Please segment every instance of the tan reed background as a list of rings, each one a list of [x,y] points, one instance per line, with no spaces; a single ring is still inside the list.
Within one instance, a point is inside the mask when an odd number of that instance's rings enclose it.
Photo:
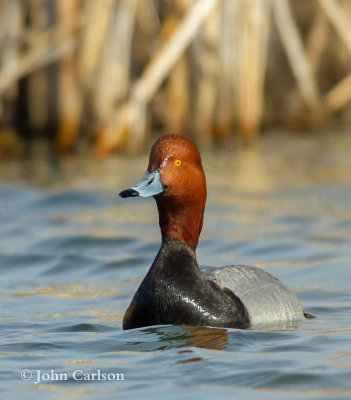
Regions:
[[[247,144],[255,141],[263,130],[278,126],[301,130],[321,128],[333,124],[351,125],[351,0],[0,0],[0,154],[28,147],[37,137],[47,137],[56,153],[64,153],[73,149],[81,142],[90,143],[96,154],[104,155],[116,149],[139,151],[152,132],[169,132],[190,136],[202,144],[209,145],[237,137]]]

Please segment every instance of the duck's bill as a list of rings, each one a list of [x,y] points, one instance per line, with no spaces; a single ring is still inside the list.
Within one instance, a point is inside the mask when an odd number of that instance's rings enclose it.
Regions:
[[[132,197],[148,197],[157,195],[162,193],[166,190],[166,186],[162,182],[160,174],[158,170],[151,172],[147,171],[141,181],[135,185],[119,193],[119,196],[123,198]]]

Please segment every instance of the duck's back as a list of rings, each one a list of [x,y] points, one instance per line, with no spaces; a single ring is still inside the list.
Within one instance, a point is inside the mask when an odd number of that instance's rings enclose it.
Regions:
[[[276,278],[267,272],[259,268],[243,265],[230,265],[232,266],[217,267],[200,266],[202,272],[205,277],[212,280],[222,287],[226,287],[232,291],[245,305],[249,315],[251,326],[277,322],[300,320],[303,316],[303,311],[300,303],[295,294],[285,285]]]

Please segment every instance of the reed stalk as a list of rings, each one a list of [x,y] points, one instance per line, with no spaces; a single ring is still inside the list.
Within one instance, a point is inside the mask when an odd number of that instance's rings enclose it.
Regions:
[[[126,100],[129,87],[129,76],[131,53],[131,41],[134,23],[137,0],[121,0],[118,5],[115,4],[112,10],[108,32],[100,60],[99,65],[98,73],[95,80],[94,100],[98,121],[102,124],[107,120],[115,109],[116,105],[120,104]]]
[[[240,28],[239,23],[241,19],[240,6],[240,1],[223,0],[221,11],[221,16],[219,46],[218,100],[217,118],[215,130],[216,137],[220,142],[224,142],[229,138],[237,105],[237,94],[239,70],[240,61],[238,55],[238,48],[237,44],[240,37]]]
[[[71,149],[74,145],[79,130],[82,111],[82,100],[81,91],[78,82],[78,78],[76,68],[75,55],[71,52],[60,58],[59,67],[59,78],[58,120],[58,130],[56,138],[56,146],[59,152],[64,153]],[[74,22],[79,11],[79,4],[78,0],[61,0],[58,3],[58,17],[60,21],[66,21],[67,25],[71,23],[71,37],[74,42],[75,39]]]
[[[351,50],[351,29],[350,20],[347,15],[344,9],[336,1],[328,0],[318,0],[322,8],[342,40],[350,52]]]
[[[115,1],[113,0],[103,0],[99,1],[85,1],[83,4],[83,11],[86,16],[86,22],[82,28],[81,35],[81,42],[78,54],[78,59],[77,61],[80,78],[88,95],[92,92],[97,69],[101,58],[103,45],[108,32],[109,23],[112,12],[112,7]]]
[[[19,45],[22,24],[21,23],[21,12],[19,0],[11,0],[7,2],[3,0],[0,3],[0,60],[1,70],[10,71],[17,68],[18,61]],[[17,94],[17,91],[14,83],[7,85],[3,91],[0,90],[0,120],[4,119],[5,124],[9,124],[13,113],[9,109],[9,105],[14,102]]]
[[[307,105],[309,105],[311,109],[319,109],[321,104],[318,86],[309,64],[299,32],[290,10],[288,0],[273,0],[273,7],[275,16],[275,20],[280,36],[291,66],[294,75],[301,93]]]
[[[318,8],[313,19],[311,27],[306,41],[306,45],[307,59],[311,70],[313,74],[315,74],[320,63],[324,51],[327,45],[329,28],[326,17],[320,8]]]
[[[188,126],[187,121],[189,120],[189,116],[188,112],[190,104],[189,96],[190,94],[188,87],[189,81],[188,61],[186,56],[184,53],[175,64],[170,73],[168,78],[166,87],[167,103],[167,132],[177,133],[181,135],[186,135]],[[190,4],[190,0],[180,0],[175,3],[175,13],[170,15],[165,21],[161,35],[164,42],[168,41],[175,31],[181,20],[181,17],[189,6]]]
[[[351,22],[345,10],[337,3],[330,0],[319,0],[319,2],[326,15],[334,27],[349,52],[351,52]],[[329,91],[324,97],[323,102],[328,111],[333,112],[338,110],[341,108],[351,100],[351,72],[332,88]]]
[[[324,96],[323,101],[325,106],[330,112],[334,112],[344,107],[347,103],[351,101],[351,73],[350,73],[345,77],[337,84],[330,89]]]
[[[194,44],[197,48],[198,57],[196,79],[197,94],[195,98],[194,117],[194,135],[199,143],[203,146],[209,147],[212,143],[216,108],[217,103],[218,81],[218,45],[219,37],[220,11],[218,5],[207,18],[197,39]]]
[[[266,65],[269,25],[269,15],[271,0],[245,0],[240,3],[242,7],[241,38],[239,42],[239,52],[238,56],[240,61],[239,65],[238,84],[238,111],[237,109],[239,129],[246,143],[251,143],[258,134],[260,126],[262,114],[264,93],[264,81]]]

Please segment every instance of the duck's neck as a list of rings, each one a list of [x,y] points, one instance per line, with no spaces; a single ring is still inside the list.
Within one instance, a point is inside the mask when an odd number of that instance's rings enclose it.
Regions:
[[[151,269],[155,271],[162,271],[163,278],[169,275],[171,280],[175,281],[178,277],[182,280],[186,279],[190,279],[193,274],[198,275],[199,269],[196,258],[195,248],[191,247],[175,238],[168,238],[162,242],[160,249],[155,259]]]
[[[170,239],[176,239],[189,246],[195,250],[197,246],[203,223],[203,218],[205,205],[205,201],[200,203],[190,198],[180,200],[177,198],[160,196],[156,198],[159,215],[159,221],[163,243]]]

